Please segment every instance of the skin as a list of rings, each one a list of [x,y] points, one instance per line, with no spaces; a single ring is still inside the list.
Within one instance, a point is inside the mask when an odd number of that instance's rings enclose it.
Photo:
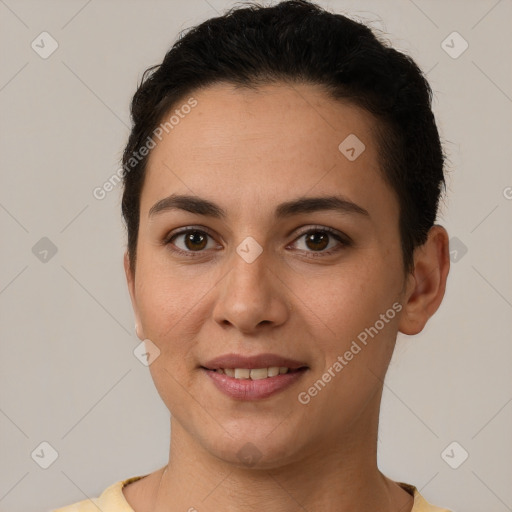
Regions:
[[[172,415],[168,470],[160,469],[122,489],[127,501],[136,512],[163,511],[261,511],[411,511],[413,498],[378,470],[376,458],[378,419],[384,378],[399,333],[418,334],[442,302],[449,266],[447,230],[437,225],[430,230],[427,242],[414,252],[415,272],[404,274],[399,231],[397,198],[382,176],[372,128],[376,122],[368,112],[346,103],[331,100],[318,86],[279,83],[254,90],[235,90],[230,84],[217,84],[193,93],[199,104],[151,151],[141,202],[136,273],[130,267],[125,253],[124,266],[140,339],[150,339],[161,352],[149,368],[157,390]],[[231,352],[253,355],[269,352],[303,361],[310,367],[298,383],[269,398],[250,402],[232,399],[219,392],[199,367],[211,358]],[[374,324],[396,301],[403,308],[306,406],[297,401],[297,394],[308,389],[347,350],[360,332]],[[330,196],[337,194],[367,210],[369,215],[329,210],[314,211],[277,219],[274,214],[277,205],[304,197]],[[170,194],[194,195],[212,201],[227,212],[225,220],[174,209],[147,218],[151,206]],[[205,229],[212,235],[206,248],[194,251],[200,244],[186,246],[184,235],[173,239],[175,246],[188,251],[191,257],[175,253],[164,242],[177,229],[189,226]],[[308,243],[304,231],[329,227],[351,238],[352,244],[346,245],[329,236],[327,248]],[[367,146],[355,161],[349,161],[337,147],[352,132]],[[264,250],[250,265],[235,250],[250,235]],[[257,447],[262,457],[251,468],[243,464],[236,454],[249,441]]]

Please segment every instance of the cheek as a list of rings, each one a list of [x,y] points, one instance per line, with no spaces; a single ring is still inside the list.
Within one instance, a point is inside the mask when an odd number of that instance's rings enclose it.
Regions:
[[[309,317],[317,317],[317,323],[323,327],[327,333],[332,333],[328,338],[345,339],[354,337],[364,328],[374,324],[380,314],[384,313],[394,302],[398,300],[401,287],[400,272],[398,268],[392,268],[391,263],[379,256],[351,260],[310,275],[304,274],[299,278],[289,275],[290,279],[294,279],[293,290],[296,296],[300,298],[299,302],[305,313],[309,310]]]
[[[192,388],[196,363],[192,353],[197,342],[198,333],[205,318],[200,318],[207,283],[199,284],[197,280],[186,278],[179,271],[162,270],[153,259],[153,264],[146,266],[140,274],[140,284],[137,291],[144,333],[159,349],[159,355],[149,367],[150,373],[158,393],[168,409],[180,415],[179,411],[190,409],[190,395],[188,391]]]
[[[392,307],[400,308],[398,301],[401,284],[399,267],[392,269],[391,262],[380,256],[366,259],[358,263],[338,267],[324,276],[298,281],[296,290],[304,300],[303,314],[309,318],[308,323],[315,322],[319,329],[311,329],[311,341],[320,357],[318,370],[313,380],[320,378],[326,371],[336,375],[318,403],[329,408],[341,403],[355,411],[362,401],[367,400],[379,387],[385,375],[394,348],[398,323],[398,312]],[[332,368],[337,360],[339,365]]]
[[[307,315],[307,323],[315,322],[320,329],[311,329],[311,344],[319,356],[317,369],[301,390],[311,396],[311,406],[330,413],[334,425],[343,424],[349,418],[355,418],[380,389],[392,355],[396,338],[397,324],[397,299],[400,282],[391,277],[393,272],[386,272],[386,266],[375,263],[341,269],[327,277],[313,280],[317,283],[313,290],[303,281],[298,292],[304,299],[303,315]],[[325,386],[319,381],[328,382]]]
[[[199,327],[200,322],[197,316],[201,314],[203,302],[212,286],[206,279],[198,279],[190,274],[187,269],[162,265],[155,259],[140,264],[140,276],[136,292],[145,336],[165,350],[175,350],[186,345],[186,338],[183,332],[188,332],[194,325]]]

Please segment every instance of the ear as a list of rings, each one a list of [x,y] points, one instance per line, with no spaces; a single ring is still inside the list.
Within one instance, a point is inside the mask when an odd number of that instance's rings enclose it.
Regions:
[[[399,324],[399,331],[408,335],[414,335],[422,331],[428,320],[437,310],[441,303],[445,293],[446,282],[450,266],[449,245],[449,239],[447,231],[442,226],[434,225],[429,231],[427,241],[414,251],[414,270],[408,277],[407,289],[403,301],[403,311]]]
[[[125,251],[124,256],[124,268],[129,292],[133,311],[135,318],[135,328],[137,336],[142,341],[145,337],[143,331],[135,294],[135,276],[131,269],[128,251]]]

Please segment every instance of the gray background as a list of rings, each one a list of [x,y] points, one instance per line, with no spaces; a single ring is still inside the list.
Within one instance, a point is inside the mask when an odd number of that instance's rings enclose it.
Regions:
[[[94,496],[116,481],[155,470],[167,462],[169,437],[168,412],[155,391],[147,368],[132,353],[139,342],[133,330],[133,318],[122,265],[125,236],[120,214],[120,187],[98,201],[91,192],[115,173],[129,129],[128,104],[145,67],[160,62],[180,30],[224,11],[235,2],[220,0],[154,1],[30,1],[0,0],[0,39],[1,177],[0,200],[1,256],[0,274],[1,342],[0,367],[0,511],[43,511]],[[444,304],[420,336],[400,338],[385,385],[379,441],[379,467],[391,478],[415,484],[432,503],[467,512],[504,512],[512,509],[512,391],[510,382],[512,277],[510,267],[512,190],[510,134],[512,116],[511,1],[355,1],[335,0],[317,2],[335,11],[347,13],[389,33],[389,41],[412,56],[425,71],[435,92],[434,109],[449,158],[448,194],[438,221],[448,228],[455,251]],[[53,54],[44,60],[30,45],[46,30],[60,45]],[[470,457],[455,470],[450,467],[442,453],[452,441],[459,443],[449,454],[452,465],[461,459],[465,449]],[[39,465],[51,462],[51,450],[41,442],[49,443],[59,456],[46,470]],[[464,42],[456,35],[443,42],[455,30],[470,46],[455,59]],[[43,252],[48,243],[49,238],[58,252]]]

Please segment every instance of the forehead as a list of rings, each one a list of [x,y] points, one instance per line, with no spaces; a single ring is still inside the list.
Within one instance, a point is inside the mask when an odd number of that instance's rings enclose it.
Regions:
[[[176,104],[164,120],[178,110],[179,121],[165,133],[150,154],[141,205],[141,215],[148,211],[153,202],[172,193],[198,194],[222,204],[223,197],[229,210],[229,198],[241,200],[251,197],[256,201],[281,202],[289,197],[305,195],[314,190],[315,195],[336,191],[369,203],[379,194],[381,200],[393,200],[391,192],[382,178],[374,132],[376,121],[370,113],[349,103],[332,100],[319,87],[302,84],[276,84],[263,86],[255,90],[245,88],[237,89],[230,84],[217,84],[191,93],[197,103],[193,108],[180,110],[189,97]]]

